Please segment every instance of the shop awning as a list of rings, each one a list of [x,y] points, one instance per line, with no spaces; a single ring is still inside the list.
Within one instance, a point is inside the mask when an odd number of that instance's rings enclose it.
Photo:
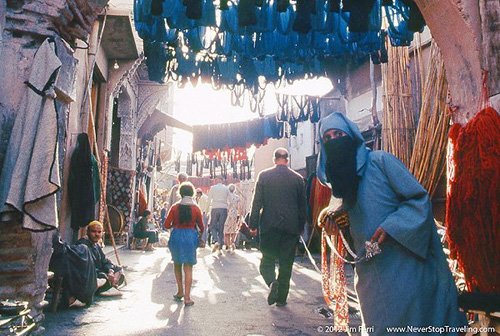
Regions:
[[[138,132],[138,137],[145,139],[152,139],[156,134],[167,126],[181,129],[192,133],[193,128],[189,125],[184,123],[169,115],[162,111],[155,109],[152,114],[148,116],[148,117],[141,126]]]
[[[128,11],[122,11],[115,9],[107,11],[107,15],[106,22],[102,36],[102,40],[101,44],[106,54],[106,57],[110,60],[126,60],[137,59],[139,56],[139,52],[137,43],[133,29],[133,25],[130,17]]]

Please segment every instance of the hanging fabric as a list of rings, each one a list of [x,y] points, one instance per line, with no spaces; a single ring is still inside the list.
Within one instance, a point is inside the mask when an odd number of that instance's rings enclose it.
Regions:
[[[315,0],[297,0],[296,5],[296,16],[295,14],[294,22],[292,27],[293,31],[303,34],[307,34],[312,28],[311,16],[315,10]]]
[[[360,59],[370,55],[375,63],[384,62],[381,50],[381,7],[384,6],[389,25],[388,32],[391,43],[396,46],[409,45],[413,37],[413,32],[421,30],[425,24],[422,15],[413,0],[384,1],[380,0],[299,0],[292,3],[288,0],[265,1],[261,0],[220,1],[217,10],[212,0],[135,0],[134,5],[134,24],[139,35],[147,44],[153,42],[166,42],[171,55],[181,64],[182,53],[173,53],[176,46],[185,46],[194,54],[210,52],[210,58],[205,61],[216,69],[216,57],[232,55],[242,59],[250,59],[255,62],[270,56],[277,64],[287,64],[284,68],[285,76],[274,74],[266,78],[267,83],[277,83],[284,78],[291,82],[300,79],[308,78],[318,70],[317,63],[313,66],[303,60],[337,57]],[[151,80],[162,82],[165,77],[163,70],[171,72],[174,68],[154,64],[160,62],[170,62],[163,55],[165,51],[158,48],[151,49],[147,58],[148,67],[154,67],[149,73]],[[211,79],[203,78],[204,82],[211,82],[215,88],[234,85],[234,83],[225,83],[219,72],[214,71]],[[244,73],[242,77],[246,89],[255,88],[253,80],[246,80]],[[186,77],[169,75],[171,79],[180,81],[182,87],[187,81]],[[189,77],[195,82],[203,74],[196,72]]]
[[[86,226],[90,222],[97,219],[95,212],[95,206],[100,198],[100,186],[99,171],[95,157],[92,155],[88,135],[85,133],[80,133],[77,138],[77,143],[71,157],[69,174],[68,179],[68,195],[71,212],[71,227],[75,230]]]
[[[0,214],[3,220],[11,220],[9,213],[22,213],[22,224],[23,228],[34,231],[41,231],[50,230],[58,227],[58,211],[56,193],[62,188],[59,174],[58,145],[58,120],[55,99],[56,95],[53,87],[61,62],[57,56],[55,48],[55,42],[53,38],[48,38],[41,45],[35,54],[29,77],[26,83],[26,91],[15,120],[5,156],[0,178]]]
[[[240,0],[238,6],[238,23],[239,27],[245,27],[254,25],[257,23],[257,19],[256,10],[255,0]]]

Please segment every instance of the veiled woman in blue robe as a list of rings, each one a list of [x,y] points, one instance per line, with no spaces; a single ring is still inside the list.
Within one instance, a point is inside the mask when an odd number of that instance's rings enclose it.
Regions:
[[[429,327],[427,334],[456,335],[466,324],[465,315],[459,311],[457,303],[457,290],[447,263],[434,223],[429,195],[402,163],[391,154],[381,151],[372,151],[366,147],[364,140],[357,126],[340,113],[334,113],[320,120],[320,137],[327,131],[333,129],[342,131],[358,144],[354,149],[355,163],[353,167],[357,176],[358,185],[355,200],[347,209],[350,221],[349,228],[355,250],[361,253],[365,249],[365,241],[370,241],[377,229],[382,228],[387,236],[381,245],[381,253],[368,260],[355,264],[355,286],[360,302],[363,325],[370,330],[370,335],[386,335],[392,333],[386,328],[395,327],[403,327],[407,329],[397,334],[415,334],[415,327]],[[321,182],[331,187],[335,182],[328,178],[327,165],[329,159],[324,144],[320,138],[321,149],[318,160],[317,175]]]

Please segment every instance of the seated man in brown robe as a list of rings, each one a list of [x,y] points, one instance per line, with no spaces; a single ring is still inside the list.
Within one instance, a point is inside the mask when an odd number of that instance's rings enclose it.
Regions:
[[[112,288],[116,288],[108,294],[118,295],[122,294],[116,289],[124,282],[125,278],[123,272],[122,267],[113,264],[105,255],[99,243],[102,237],[103,231],[103,225],[98,221],[91,221],[87,227],[87,236],[78,240],[77,244],[83,244],[88,246],[93,258],[97,276],[97,283],[98,287],[95,294],[100,294]]]

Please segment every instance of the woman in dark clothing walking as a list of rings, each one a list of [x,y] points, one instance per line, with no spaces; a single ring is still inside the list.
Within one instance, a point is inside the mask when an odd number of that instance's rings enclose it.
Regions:
[[[165,220],[164,227],[168,229],[173,227],[168,244],[174,263],[174,269],[177,286],[177,292],[174,296],[175,301],[180,301],[184,298],[185,306],[190,306],[194,304],[190,296],[190,291],[192,283],[192,268],[196,261],[196,250],[198,246],[198,240],[204,229],[201,210],[192,199],[194,192],[194,186],[189,182],[185,182],[180,185],[179,190],[182,199],[171,207]],[[182,269],[184,270],[185,282],[183,288],[183,278]]]

